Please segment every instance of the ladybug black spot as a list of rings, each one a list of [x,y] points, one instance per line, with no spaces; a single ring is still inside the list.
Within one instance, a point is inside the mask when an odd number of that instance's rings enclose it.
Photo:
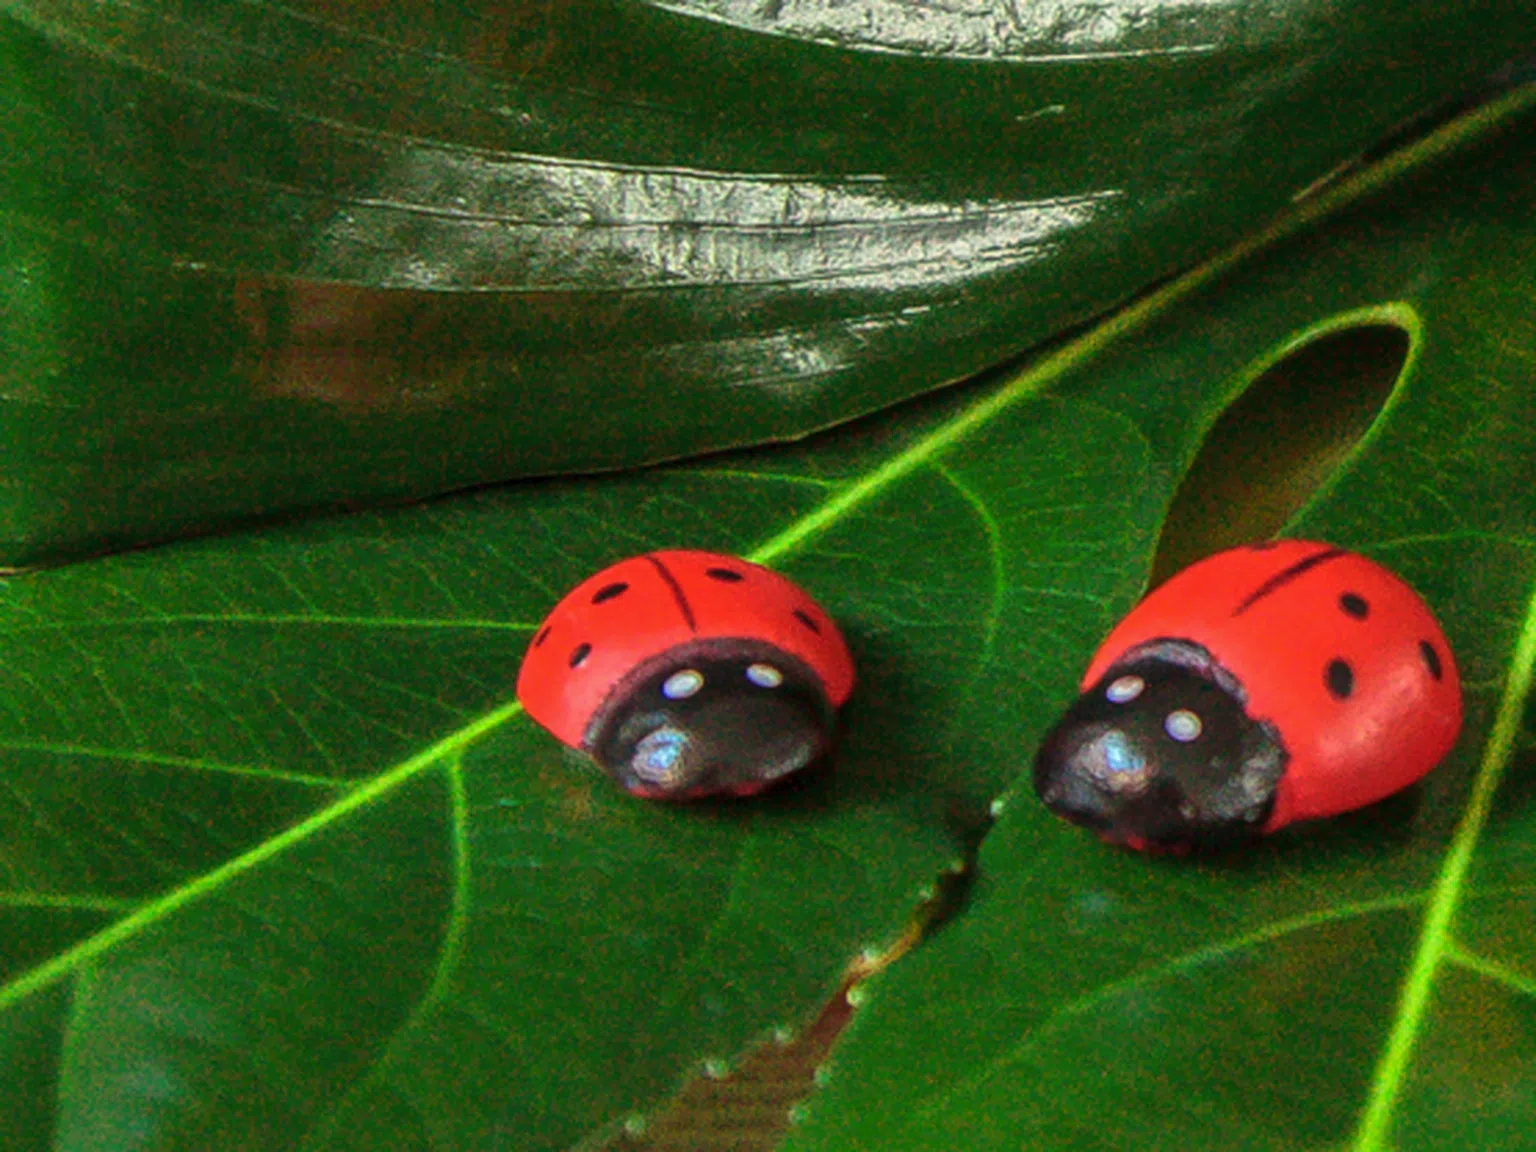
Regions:
[[[820,635],[821,630],[815,620],[804,611],[800,609],[795,609],[793,615],[806,627],[815,634]]]
[[[537,648],[543,645],[548,638],[551,631],[551,626],[546,626],[537,635],[533,643],[533,647]]]
[[[1420,641],[1420,652],[1426,666],[1432,678],[1437,681],[1442,680],[1443,670],[1441,659],[1435,647],[1428,641]]]
[[[588,643],[582,643],[575,648],[572,652],[569,661],[570,667],[575,668],[582,664],[588,657],[592,649],[592,645]]]
[[[1278,547],[1280,541],[1276,540],[1267,540],[1253,543],[1247,546],[1249,551],[1267,551]]]
[[[1333,696],[1341,700],[1349,697],[1353,691],[1354,679],[1353,670],[1347,662],[1341,659],[1334,659],[1328,664],[1326,672],[1326,682],[1328,690]]]
[[[1366,619],[1369,614],[1369,604],[1363,597],[1353,592],[1346,592],[1339,597],[1339,606],[1346,615],[1356,619]]]
[[[706,570],[706,575],[710,578],[721,582],[734,583],[740,582],[745,579],[744,575],[736,570],[720,567],[713,567]]]
[[[1259,602],[1318,566],[1348,555],[1340,548],[1323,548],[1288,566],[1269,578],[1243,600],[1233,612],[1232,616],[1240,616]]]
[[[611,600],[623,594],[630,586],[625,582],[615,582],[607,585],[600,589],[593,595],[591,603],[595,605]]]

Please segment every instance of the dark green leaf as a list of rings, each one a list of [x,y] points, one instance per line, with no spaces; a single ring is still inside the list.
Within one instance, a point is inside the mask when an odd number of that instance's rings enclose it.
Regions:
[[[32,1100],[50,1074],[62,1146],[90,1146],[108,1129],[172,1147],[199,1147],[216,1128],[226,1147],[569,1144],[659,1097],[702,1060],[730,1059],[772,1027],[804,1020],[856,954],[894,939],[932,876],[964,846],[992,794],[1020,767],[1015,735],[995,717],[1038,713],[1065,673],[1014,665],[1025,635],[1053,634],[1064,651],[1084,646],[1099,622],[1058,624],[1062,602],[1099,604],[1124,577],[1102,559],[1127,552],[1128,514],[1104,514],[1117,494],[1147,488],[1147,460],[1124,417],[1053,400],[1022,406],[1043,378],[942,399],[799,449],[604,482],[542,485],[378,516],[116,558],[6,584],[0,626],[6,641],[0,738],[9,762],[6,818],[23,850],[7,861],[1,1029],[36,1057],[8,1074],[7,1099]],[[737,551],[789,568],[847,626],[862,672],[836,774],[760,804],[666,809],[625,798],[529,726],[506,700],[520,649],[539,616],[576,578],[631,550],[679,543]],[[979,731],[995,743],[994,757],[960,757]],[[21,917],[50,926],[40,944]],[[1027,550],[1029,581],[1011,571]]]
[[[808,1017],[864,948],[882,948],[901,932],[926,884],[960,849],[932,772],[888,772],[902,726],[872,705],[839,773],[758,804],[667,807],[632,801],[525,721],[507,696],[530,627],[563,587],[620,551],[691,537],[696,542],[787,556],[785,516],[814,509],[888,447],[883,437],[772,475],[730,470],[646,477],[604,488],[555,487],[106,561],[5,585],[0,603],[4,855],[0,859],[0,1094],[29,1146],[207,1148],[475,1146],[562,1147],[669,1091],[687,1070]],[[951,617],[974,635],[963,604],[910,595],[936,580],[943,559],[908,546],[896,560],[875,559],[883,519],[843,520],[847,554],[809,557],[792,568],[848,621],[871,685],[890,679],[892,619],[944,638]],[[977,657],[935,652],[937,676],[955,680]]]
[[[729,1060],[773,1028],[806,1020],[852,959],[897,937],[931,878],[961,850],[987,800],[1017,766],[1012,751],[993,763],[957,764],[954,750],[976,718],[978,679],[1024,617],[1049,623],[1065,587],[1092,588],[1095,555],[1120,547],[1122,524],[1081,503],[1081,493],[1140,487],[1144,461],[1127,452],[1111,467],[1072,464],[1066,445],[1122,437],[1125,422],[1048,404],[1024,416],[1018,390],[958,396],[795,452],[617,480],[494,493],[401,513],[122,556],[5,584],[0,609],[4,820],[17,847],[3,859],[0,1038],[29,1057],[5,1067],[4,1100],[16,1111],[48,1086],[55,1128],[25,1138],[83,1147],[205,1147],[216,1131],[222,1147],[566,1146],[658,1098],[705,1060]],[[847,626],[863,676],[835,774],[756,804],[668,807],[632,801],[530,726],[506,699],[522,646],[540,614],[574,580],[626,551],[686,541],[786,565]],[[996,544],[1028,524],[1057,526],[1033,560],[1046,588],[1013,590],[997,566]],[[1048,685],[1009,678],[984,690],[1030,701]],[[1014,452],[1059,463],[1033,478],[1007,465]]]
[[[37,561],[297,506],[398,498],[495,478],[630,464],[807,433],[992,365],[1232,239],[1407,117],[1458,93],[1536,40],[1536,17],[1522,5],[1286,2],[934,6],[887,0],[753,4],[724,0],[358,5],[7,0],[0,11],[0,440],[0,564]]]
[[[1446,626],[1462,668],[1470,712],[1460,749],[1417,791],[1347,819],[1290,830],[1250,850],[1212,859],[1155,858],[1112,849],[1047,814],[1024,778],[1010,789],[978,862],[978,882],[963,917],[873,985],[790,1149],[827,1149],[1339,1149],[1531,1148],[1536,969],[1530,941],[1531,791],[1520,779],[1530,759],[1520,735],[1536,654],[1536,393],[1532,388],[1535,132],[1528,120],[1463,164],[1445,166],[1218,281],[1060,385],[1061,404],[1098,422],[1109,412],[1138,431],[1133,450],[1149,459],[1147,490],[1083,494],[1110,517],[1131,509],[1124,551],[1102,559],[1120,578],[1105,607],[1120,611],[1149,567],[1158,521],[1203,433],[1239,388],[1286,351],[1348,325],[1393,324],[1408,333],[1412,351],[1383,415],[1287,532],[1359,547],[1398,569],[1428,597]],[[1055,699],[996,723],[1027,747],[1073,692],[1059,680]],[[1024,667],[1055,657],[1078,670],[1094,645],[1064,648],[1037,634],[1011,651]],[[1062,604],[1062,626],[1103,619],[1098,609]]]
[[[393,513],[131,554],[0,584],[0,1144],[19,1148],[560,1148],[598,1139],[678,1083],[811,1016],[848,963],[896,937],[935,873],[975,839],[987,802],[1025,767],[1078,664],[1141,583],[1174,487],[1235,379],[1364,301],[1391,323],[1408,299],[1423,317],[1409,381],[1307,527],[1377,550],[1417,581],[1445,614],[1476,702],[1472,742],[1485,737],[1529,591],[1525,137],[1490,153],[1463,183],[1422,184],[1265,261],[1200,301],[1199,316],[1163,314],[1214,270],[1174,282],[1019,377],[938,397],[794,448],[585,483],[532,484]],[[1410,1015],[1407,1034],[1448,1053],[1402,1110],[1422,1130],[1521,1129],[1520,1095],[1491,1077],[1469,1085],[1454,1067],[1511,1067],[1524,1057],[1517,1001],[1496,1065],[1473,1016],[1521,985],[1520,888],[1467,878],[1468,900],[1430,899],[1475,766],[1469,754],[1437,776],[1417,812],[1402,807],[1287,840],[1232,864],[1153,862],[1103,849],[1016,803],[989,841],[976,898],[861,1027],[912,1042],[899,1061],[872,1039],[843,1055],[823,1124],[856,1126],[916,1145],[1015,1118],[1010,1096],[965,1120],[910,1117],[1015,1039],[1020,1020],[1070,1003],[1083,1015],[1168,986],[1201,988],[1187,1012],[1135,1001],[1161,1029],[1106,1030],[1115,1057],[1174,1053],[1167,1077],[1135,1085],[1212,1127],[1257,1134],[1277,1114],[1305,1138],[1337,1139],[1394,1018],[1395,980],[1414,949],[1420,908],[1459,909],[1455,973],[1502,973],[1502,983],[1439,981],[1443,1027]],[[677,544],[741,552],[786,568],[845,624],[860,661],[837,771],[756,803],[663,807],[630,800],[531,726],[508,701],[527,635],[556,597],[587,572],[639,548]],[[1134,1096],[1059,1062],[1052,1089],[1119,1116]],[[1517,808],[1490,827],[1478,865],[1519,869]],[[1177,1030],[1271,1003],[1269,1031]],[[1316,1094],[1315,1113],[1289,1117],[1261,1092]],[[1089,1061],[1097,1049],[1077,1032],[1064,1050]]]

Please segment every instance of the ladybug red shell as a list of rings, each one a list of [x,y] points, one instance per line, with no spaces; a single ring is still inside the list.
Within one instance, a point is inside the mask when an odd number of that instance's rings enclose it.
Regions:
[[[824,757],[831,745],[835,710],[847,700],[854,683],[853,659],[835,623],[804,591],[779,573],[736,557],[701,551],[659,551],[626,559],[590,577],[563,598],[534,636],[519,676],[516,694],[530,716],[568,746],[587,752],[629,791],[651,798],[684,799],[715,793],[748,795]]]
[[[1463,719],[1458,670],[1443,631],[1419,596],[1395,574],[1363,557],[1323,543],[1287,539],[1232,549],[1195,563],[1150,593],[1110,632],[1081,681],[1081,696],[1043,742],[1034,766],[1034,787],[1051,810],[1116,842],[1140,848],[1185,848],[1247,838],[1297,821],[1334,815],[1373,803],[1421,779],[1453,748]]]

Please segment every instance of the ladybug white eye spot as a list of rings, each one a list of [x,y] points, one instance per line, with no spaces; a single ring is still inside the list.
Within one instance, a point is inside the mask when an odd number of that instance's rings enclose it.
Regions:
[[[747,679],[756,686],[767,689],[778,687],[782,684],[784,678],[782,672],[773,666],[765,663],[754,663],[747,668],[746,673]]]
[[[1115,703],[1125,703],[1135,699],[1142,693],[1145,687],[1145,682],[1141,677],[1133,675],[1124,675],[1112,681],[1105,691],[1106,698]]]
[[[1164,728],[1169,737],[1181,743],[1191,742],[1199,737],[1203,729],[1203,722],[1194,712],[1184,709],[1179,709],[1168,714],[1164,721]]]
[[[704,682],[704,675],[693,669],[684,669],[670,675],[662,685],[662,694],[669,699],[678,700],[689,698],[700,690]]]

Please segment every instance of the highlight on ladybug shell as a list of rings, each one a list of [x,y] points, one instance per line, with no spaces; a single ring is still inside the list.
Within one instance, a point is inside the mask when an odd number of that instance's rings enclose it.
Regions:
[[[1081,681],[1081,695],[1047,736],[1033,765],[1035,791],[1053,812],[1114,842],[1145,850],[1219,846],[1269,833],[1293,822],[1330,816],[1369,805],[1418,781],[1451,752],[1461,728],[1462,696],[1457,666],[1443,631],[1418,593],[1396,575],[1367,558],[1324,543],[1286,539],[1255,544],[1215,554],[1187,568],[1151,592],[1109,633]]]
[[[855,675],[851,654],[836,624],[802,589],[777,572],[735,557],[709,551],[656,551],[624,560],[589,577],[563,598],[534,635],[517,680],[517,696],[529,715],[564,744],[587,753],[629,792],[654,799],[689,799],[715,794],[749,796],[828,756],[833,743],[836,713],[852,692]]]

